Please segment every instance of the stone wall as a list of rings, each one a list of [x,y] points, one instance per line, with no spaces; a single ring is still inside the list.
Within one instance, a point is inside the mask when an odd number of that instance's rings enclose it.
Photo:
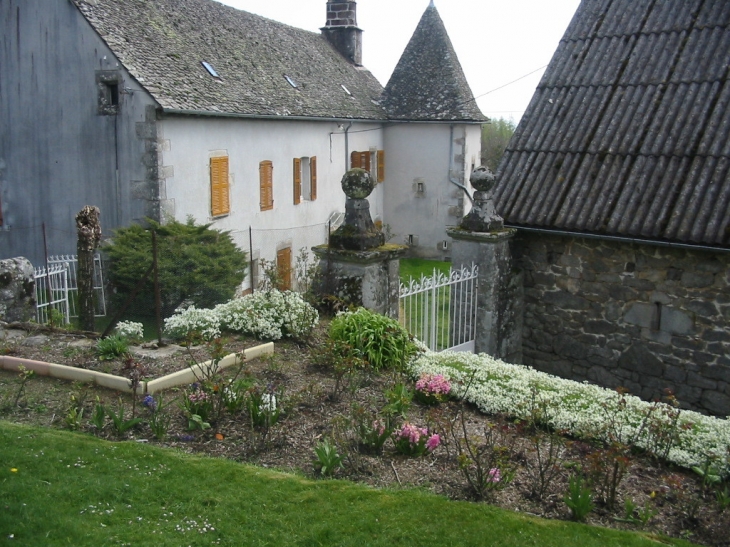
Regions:
[[[35,317],[36,306],[35,297],[35,284],[33,266],[28,260],[22,257],[0,260],[0,320],[7,322],[27,321]]]
[[[591,239],[574,238],[522,232],[514,240],[513,251],[517,264],[524,270],[525,300],[523,342],[523,363],[539,370],[578,380],[586,380],[608,387],[622,386],[645,399],[661,397],[665,388],[672,389],[683,406],[718,415],[730,415],[730,254]]]

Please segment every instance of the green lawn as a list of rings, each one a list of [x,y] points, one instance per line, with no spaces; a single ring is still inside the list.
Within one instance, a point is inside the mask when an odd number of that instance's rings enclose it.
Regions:
[[[206,545],[249,546],[458,546],[540,547],[657,546],[652,536],[529,517],[483,504],[456,502],[418,490],[378,490],[342,481],[321,481],[224,460],[193,456],[133,442],[111,443],[83,434],[22,426],[0,421],[0,444],[2,451],[0,474],[0,545],[47,547],[59,545],[88,546],[202,546]],[[667,545],[692,545],[683,541],[660,539]]]
[[[427,277],[433,275],[434,268],[435,269],[447,275],[451,266],[450,262],[412,258],[400,260],[400,278],[402,283],[408,283],[409,278],[419,279],[423,275]]]

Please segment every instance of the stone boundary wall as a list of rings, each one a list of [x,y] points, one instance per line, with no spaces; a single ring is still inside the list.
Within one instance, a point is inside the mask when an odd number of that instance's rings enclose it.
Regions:
[[[623,386],[632,393],[648,400],[661,397],[667,387],[673,391],[683,407],[721,416],[730,415],[730,254],[592,239],[555,236],[521,231],[513,242],[513,254],[524,275],[525,299],[523,341],[523,363],[539,370],[577,380],[585,380],[612,388]]]

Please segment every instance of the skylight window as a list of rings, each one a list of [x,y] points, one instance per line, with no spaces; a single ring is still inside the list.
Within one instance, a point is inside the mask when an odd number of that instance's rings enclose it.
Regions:
[[[285,74],[284,77],[291,86],[296,89],[300,86],[299,85],[294,79],[289,76]]]
[[[342,89],[349,95],[352,96],[352,94],[344,84],[341,84]]]
[[[209,74],[215,78],[220,78],[219,74],[216,71],[212,66],[212,65],[205,61],[201,61],[201,63],[206,70],[207,70]]]

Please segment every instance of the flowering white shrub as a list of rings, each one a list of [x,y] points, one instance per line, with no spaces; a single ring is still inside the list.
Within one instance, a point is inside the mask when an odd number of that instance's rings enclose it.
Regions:
[[[132,340],[138,340],[143,339],[144,333],[144,328],[142,323],[130,321],[119,321],[115,328],[116,333],[125,338]]]
[[[175,315],[165,320],[165,331],[174,338],[185,338],[190,334],[197,334],[208,340],[219,337],[222,330],[252,335],[262,339],[278,340],[284,337],[290,337],[300,339],[308,335],[319,321],[318,312],[297,293],[289,291],[282,292],[274,289],[267,291],[262,291],[231,300],[212,309],[198,309],[193,306],[183,311],[176,311]]]
[[[619,395],[616,391],[589,384],[560,378],[525,366],[508,364],[484,354],[477,355],[445,351],[440,353],[426,352],[418,355],[408,366],[414,380],[425,374],[442,375],[451,381],[451,394],[475,404],[482,411],[488,414],[502,413],[525,419],[534,408],[536,393],[541,406],[550,410],[546,413],[546,420],[555,430],[564,430],[578,437],[605,438],[609,432],[614,438],[629,439],[637,446],[649,450],[653,448],[650,428],[644,427],[647,414],[656,420],[664,420],[667,427],[672,427],[678,441],[669,450],[666,456],[668,460],[686,468],[703,465],[709,457],[717,458],[715,464],[725,475],[730,474],[730,419],[715,418],[684,409],[673,424],[668,417],[675,409],[663,403],[650,403],[630,395]]]
[[[215,311],[220,319],[221,327],[229,331],[251,334],[261,339],[277,340],[285,337],[302,338],[309,334],[319,321],[318,312],[297,293],[290,291],[280,291],[273,289],[268,291],[261,291],[235,299],[223,304],[216,306]]]
[[[177,309],[174,315],[164,320],[166,333],[173,338],[178,339],[184,339],[192,335],[196,335],[201,337],[206,340],[211,340],[220,337],[220,319],[215,310],[209,309],[199,309],[194,306],[191,306],[184,310]]]

